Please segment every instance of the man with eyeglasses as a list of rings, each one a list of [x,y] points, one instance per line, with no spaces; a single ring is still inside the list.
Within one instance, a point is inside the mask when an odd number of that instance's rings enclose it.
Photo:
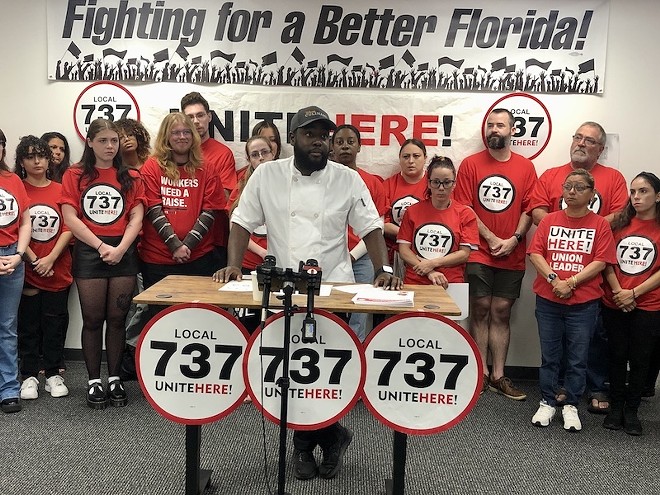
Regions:
[[[572,138],[570,149],[570,162],[566,164],[546,170],[540,177],[533,191],[528,210],[536,225],[549,213],[566,208],[562,195],[562,186],[568,174],[575,169],[581,168],[590,172],[594,178],[596,189],[594,199],[589,206],[590,210],[606,219],[611,224],[616,214],[624,208],[628,200],[628,187],[622,174],[616,169],[597,163],[606,145],[606,132],[599,123],[588,121],[579,126]],[[592,339],[587,374],[587,388],[590,412],[606,414],[609,409],[608,389],[606,383],[608,371],[607,362],[607,343],[602,324],[599,324]],[[565,397],[562,388],[559,383],[557,394],[560,401]]]
[[[201,139],[202,153],[205,165],[215,167],[220,178],[227,200],[237,183],[236,166],[233,154],[227,146],[210,137],[209,128],[212,116],[208,102],[199,92],[191,92],[181,99],[181,110],[192,122]],[[223,267],[226,263],[226,249],[229,230],[228,212],[224,210],[217,213],[213,228],[217,256]]]
[[[454,197],[456,201],[472,208],[476,214],[480,237],[479,250],[471,252],[467,267],[471,305],[470,332],[479,347],[484,367],[484,384],[482,393],[489,389],[514,400],[525,400],[526,394],[514,386],[504,372],[510,339],[510,317],[512,307],[519,295],[525,271],[525,237],[532,220],[525,212],[528,207],[529,197],[537,178],[533,163],[526,158],[511,151],[511,138],[515,131],[514,117],[507,109],[497,108],[488,115],[485,129],[487,149],[465,158],[459,167]],[[492,357],[492,370],[489,375],[487,364],[489,350]]]

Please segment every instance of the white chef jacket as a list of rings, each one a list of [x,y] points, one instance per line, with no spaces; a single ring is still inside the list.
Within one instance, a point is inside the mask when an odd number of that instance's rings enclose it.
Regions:
[[[267,227],[268,254],[276,256],[276,267],[298,269],[300,260],[316,259],[322,271],[324,281],[341,282],[354,282],[351,260],[347,245],[347,227],[351,226],[357,236],[361,238],[375,229],[383,229],[383,224],[367,188],[357,172],[341,164],[329,161],[324,169],[314,172],[309,176],[304,176],[294,167],[294,157],[266,162],[257,168],[249,179],[241,195],[238,205],[232,214],[231,221],[251,232],[265,223]]]

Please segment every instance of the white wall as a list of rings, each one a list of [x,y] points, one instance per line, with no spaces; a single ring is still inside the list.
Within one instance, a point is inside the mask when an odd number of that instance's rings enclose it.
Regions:
[[[657,91],[660,69],[658,22],[660,18],[660,3],[655,0],[612,0],[611,9],[604,96],[556,95],[542,96],[545,103],[553,109],[553,137],[547,148],[535,161],[538,173],[552,166],[567,162],[571,135],[583,120],[599,121],[609,133],[620,135],[620,169],[629,181],[640,170],[659,170],[654,146],[656,117],[660,114]],[[58,130],[68,136],[72,143],[74,159],[80,156],[82,148],[73,126],[72,107],[78,95],[88,82],[50,82],[46,76],[46,2],[42,0],[23,0],[19,2],[3,0],[0,18],[0,38],[3,50],[0,59],[0,126],[8,136],[9,161],[13,160],[12,151],[20,136],[30,133],[39,135],[45,131]],[[534,303],[531,287],[532,274],[531,267],[524,281],[523,295],[514,308],[509,365],[538,366],[540,359],[536,324],[533,313]],[[164,94],[182,95],[194,86],[169,83],[147,85],[131,85],[130,89],[143,107],[165,113],[171,97],[163,98]],[[76,309],[73,314],[66,347],[79,347],[80,312]],[[483,105],[485,111],[493,100],[493,94],[475,94],[470,96]],[[200,87],[200,92],[209,91],[209,87]],[[480,121],[474,127],[477,134]],[[415,96],[423,99],[423,93]]]

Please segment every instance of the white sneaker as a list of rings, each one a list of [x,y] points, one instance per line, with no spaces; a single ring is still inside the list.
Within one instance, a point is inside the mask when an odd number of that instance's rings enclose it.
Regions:
[[[556,409],[555,407],[551,406],[543,399],[539,404],[539,408],[532,418],[532,423],[536,426],[543,427],[547,427],[550,423],[555,415]]]
[[[578,415],[578,411],[576,407],[571,405],[565,405],[562,410],[562,414],[564,422],[564,429],[568,431],[577,432],[581,430],[582,428],[581,422]]]
[[[24,400],[30,400],[38,398],[38,393],[39,381],[34,377],[29,377],[23,381],[20,391],[20,398]]]
[[[68,395],[69,391],[64,382],[63,378],[59,375],[55,375],[46,379],[45,390],[51,394],[51,396],[55,398],[64,397]]]

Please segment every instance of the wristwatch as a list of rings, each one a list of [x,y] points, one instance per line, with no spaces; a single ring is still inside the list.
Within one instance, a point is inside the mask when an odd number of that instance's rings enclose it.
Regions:
[[[388,273],[389,275],[393,275],[393,269],[392,267],[387,265],[383,265],[380,269],[376,271],[375,275],[376,277],[382,273]]]
[[[521,243],[523,239],[523,235],[515,231],[514,236],[519,244],[520,243]]]
[[[19,255],[21,258],[21,260],[24,260],[25,253],[20,251],[16,251],[15,255]]]
[[[551,273],[546,277],[547,282],[551,284],[553,280],[554,281],[557,277],[557,274],[555,273]]]

